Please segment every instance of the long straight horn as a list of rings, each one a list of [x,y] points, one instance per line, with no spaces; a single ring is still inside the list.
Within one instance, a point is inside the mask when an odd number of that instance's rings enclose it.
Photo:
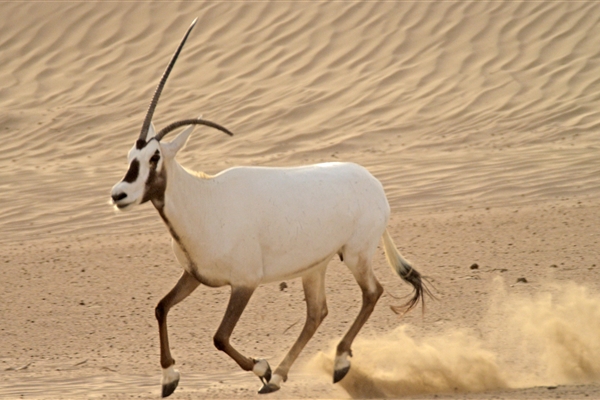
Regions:
[[[163,74],[148,108],[146,116],[138,139],[138,143],[144,144],[152,119],[154,112],[163,88],[172,69],[188,37],[191,31],[197,22],[197,17],[191,24],[182,40]]]

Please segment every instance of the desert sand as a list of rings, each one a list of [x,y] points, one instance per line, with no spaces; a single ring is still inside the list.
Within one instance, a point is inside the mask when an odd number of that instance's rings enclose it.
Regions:
[[[298,360],[281,390],[266,398],[347,398],[351,397],[448,398],[600,398],[600,131],[600,5],[593,2],[257,2],[0,2],[0,232],[0,399],[158,398],[160,394],[159,347],[154,307],[180,276],[166,228],[149,202],[128,213],[116,213],[108,203],[110,189],[127,171],[127,152],[137,137],[150,97],[175,47],[193,18],[199,19],[163,93],[153,120],[158,127],[200,114],[235,131],[234,138],[206,128],[197,129],[177,160],[186,167],[212,174],[235,165],[294,166],[326,161],[352,161],[367,167],[385,186],[392,212],[389,228],[401,251],[434,286],[437,300],[427,299],[425,308],[400,317],[389,309],[410,292],[378,254],[373,267],[386,292],[355,343],[352,371],[340,384],[332,385],[330,373],[334,347],[358,312],[361,292],[343,263],[332,259],[327,276],[328,316]],[[260,381],[213,347],[212,338],[224,311],[230,289],[201,288],[169,313],[171,348],[183,377],[173,399],[222,398],[259,398]],[[258,288],[235,331],[232,340],[243,353],[277,364],[298,335],[306,313],[300,281],[289,280],[284,291],[276,284]]]

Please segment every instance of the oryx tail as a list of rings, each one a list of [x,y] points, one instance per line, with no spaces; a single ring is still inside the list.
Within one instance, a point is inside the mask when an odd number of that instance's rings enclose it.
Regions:
[[[413,308],[421,301],[424,306],[424,292],[431,296],[429,289],[424,284],[424,282],[419,272],[413,268],[409,262],[401,255],[393,241],[387,230],[384,233],[382,238],[386,257],[388,263],[397,274],[406,282],[413,286],[414,290],[414,293],[407,303],[401,306],[391,306],[391,309],[398,314],[404,314]]]

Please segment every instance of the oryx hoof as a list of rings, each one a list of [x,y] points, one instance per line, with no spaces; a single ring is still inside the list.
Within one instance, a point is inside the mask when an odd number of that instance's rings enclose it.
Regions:
[[[344,367],[340,369],[334,370],[333,378],[333,382],[334,384],[340,381],[345,377],[348,372],[350,368],[349,364],[348,366]]]
[[[162,384],[162,389],[161,396],[164,398],[170,396],[175,390],[177,388],[180,377],[180,373],[171,366],[163,370],[163,376],[161,384]]]
[[[272,372],[270,367],[267,361],[263,359],[255,359],[254,362],[254,366],[252,370],[261,380],[265,386],[270,382],[272,376]]]
[[[345,377],[348,372],[350,368],[350,362],[347,358],[352,356],[352,352],[348,350],[336,356],[334,363],[333,383],[336,383],[340,381]]]
[[[277,385],[273,383],[267,383],[260,389],[258,393],[261,394],[266,394],[274,392],[280,389],[281,388]]]
[[[171,383],[164,385],[162,385],[162,398],[168,397],[169,396],[174,392],[178,385],[178,380]]]

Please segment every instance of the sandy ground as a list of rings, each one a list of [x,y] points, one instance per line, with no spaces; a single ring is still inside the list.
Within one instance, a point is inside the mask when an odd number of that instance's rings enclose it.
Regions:
[[[150,96],[175,46],[194,16],[200,19],[165,89],[153,121],[159,126],[201,114],[234,130],[234,138],[199,128],[177,159],[188,168],[214,173],[234,165],[292,166],[324,161],[352,161],[364,165],[384,184],[392,209],[390,230],[401,251],[435,286],[437,299],[401,318],[389,310],[409,291],[378,255],[373,268],[387,291],[355,343],[352,372],[338,385],[330,384],[330,364],[334,347],[358,311],[361,293],[344,264],[333,259],[327,274],[328,316],[293,368],[287,383],[269,398],[401,397],[406,398],[600,398],[600,237],[600,135],[600,5],[588,2],[313,2],[0,3],[0,130],[3,140],[0,159],[0,398],[158,398],[160,371],[154,307],[181,274],[171,250],[168,232],[149,203],[129,213],[115,213],[108,204],[109,190],[127,171],[126,155],[137,136]],[[183,378],[173,399],[258,397],[260,382],[213,348],[212,339],[224,310],[230,289],[201,288],[169,314],[170,344]],[[300,331],[305,313],[301,282],[291,279],[283,291],[277,284],[259,287],[234,333],[233,343],[247,354],[277,364]]]

